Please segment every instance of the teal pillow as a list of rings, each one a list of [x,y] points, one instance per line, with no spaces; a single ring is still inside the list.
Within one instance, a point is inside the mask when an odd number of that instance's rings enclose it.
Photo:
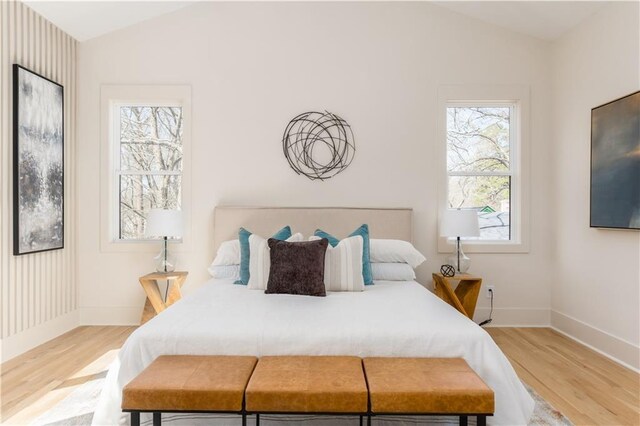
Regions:
[[[349,237],[356,236],[361,236],[363,240],[363,257],[362,262],[363,278],[365,285],[369,285],[373,284],[371,265],[370,260],[370,250],[369,229],[367,224],[363,224],[349,235]],[[317,229],[314,234],[316,236],[322,238],[326,238],[331,246],[333,247],[337,246],[340,240],[323,230]]]
[[[253,234],[244,228],[240,228],[238,234],[240,245],[240,279],[234,282],[236,284],[247,285],[250,277],[249,266],[250,258],[249,237]],[[280,240],[285,240],[291,237],[292,234],[290,226],[285,226],[273,235],[272,238]]]

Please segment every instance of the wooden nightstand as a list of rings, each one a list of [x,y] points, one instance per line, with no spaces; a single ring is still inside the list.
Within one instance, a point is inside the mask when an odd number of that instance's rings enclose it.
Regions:
[[[476,305],[482,282],[482,278],[466,274],[459,274],[452,277],[446,277],[439,273],[433,273],[434,289],[435,294],[472,320],[475,312]],[[451,284],[452,281],[459,281],[458,285],[454,290]]]
[[[158,272],[145,275],[139,278],[140,283],[144,290],[147,296],[141,319],[141,324],[145,323],[182,297],[181,288],[187,278],[188,272],[180,271],[176,272]],[[162,295],[157,281],[169,281],[169,287],[166,302]]]

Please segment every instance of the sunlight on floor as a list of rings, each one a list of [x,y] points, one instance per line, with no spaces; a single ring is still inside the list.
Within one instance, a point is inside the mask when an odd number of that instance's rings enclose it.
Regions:
[[[70,395],[82,385],[91,381],[103,379],[111,363],[116,357],[119,349],[113,349],[103,354],[87,365],[82,367],[75,373],[70,376],[65,381],[52,382],[53,389],[36,399],[27,406],[10,418],[3,421],[2,425],[27,425],[31,424],[46,412],[50,410]],[[63,419],[56,415],[52,415],[52,417],[48,417],[48,422]]]

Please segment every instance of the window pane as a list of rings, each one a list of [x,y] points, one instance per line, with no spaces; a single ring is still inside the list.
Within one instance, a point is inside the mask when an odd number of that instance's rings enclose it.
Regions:
[[[143,239],[146,220],[146,212],[152,208],[180,209],[181,191],[181,176],[175,175],[121,175],[120,180],[120,239]]]
[[[120,110],[120,159],[122,171],[182,171],[182,107],[123,106]]]
[[[510,240],[510,177],[504,176],[450,176],[448,186],[448,200],[450,208],[474,209],[478,212],[480,229],[480,239],[493,240]]]
[[[510,135],[510,108],[506,107],[447,107],[447,163],[449,171],[480,171],[484,172],[501,171],[509,171],[510,145],[509,141]]]

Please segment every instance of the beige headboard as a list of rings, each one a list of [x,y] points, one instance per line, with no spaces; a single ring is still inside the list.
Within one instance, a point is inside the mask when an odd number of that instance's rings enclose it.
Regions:
[[[412,209],[406,208],[391,208],[387,209],[369,208],[323,208],[243,207],[232,207],[220,206],[215,208],[213,238],[215,251],[223,241],[237,238],[238,229],[243,226],[250,231],[266,237],[271,235],[286,225],[290,225],[294,232],[301,232],[306,237],[310,236],[317,228],[321,228],[341,239],[363,223],[368,223],[372,238],[396,239],[412,241]]]

